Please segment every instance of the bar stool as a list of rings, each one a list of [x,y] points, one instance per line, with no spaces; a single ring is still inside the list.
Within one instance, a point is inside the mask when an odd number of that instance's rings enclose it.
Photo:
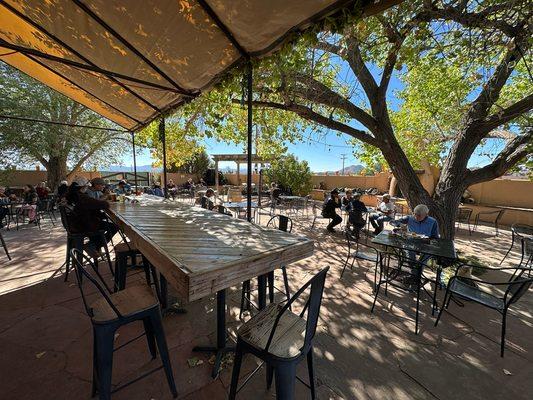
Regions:
[[[158,348],[162,361],[162,365],[135,379],[113,390],[115,392],[163,368],[165,372],[168,384],[173,397],[177,398],[177,392],[162,322],[160,306],[149,285],[137,285],[121,291],[113,293],[108,286],[90,259],[77,249],[72,249],[71,255],[75,268],[78,285],[86,311],[91,320],[93,331],[93,365],[92,398],[98,393],[100,400],[107,400],[111,399],[113,353],[118,350],[145,335],[147,339],[149,349],[152,359],[156,358]],[[115,333],[120,327],[137,321],[142,321],[144,326],[144,333],[121,346],[114,349]],[[86,280],[95,288],[100,295],[98,299],[89,304],[83,287]],[[84,264],[90,266],[84,269]]]

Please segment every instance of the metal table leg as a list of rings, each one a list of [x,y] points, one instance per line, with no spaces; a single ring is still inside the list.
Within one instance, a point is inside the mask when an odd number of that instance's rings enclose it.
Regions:
[[[263,274],[265,275],[260,275],[258,278],[258,307],[260,311],[266,307],[266,296],[267,280],[268,274]]]
[[[168,284],[166,279],[163,274],[160,273],[159,298],[162,310],[163,315],[172,314],[170,313],[178,314],[182,314],[186,313],[186,310],[180,307],[175,297],[169,296],[168,291]]]
[[[217,292],[217,342],[216,346],[197,346],[193,348],[193,351],[198,352],[211,352],[215,353],[215,361],[212,372],[213,380],[217,377],[219,373],[221,362],[225,354],[231,352],[235,352],[235,347],[226,345],[227,336],[226,331],[226,290],[224,289]]]

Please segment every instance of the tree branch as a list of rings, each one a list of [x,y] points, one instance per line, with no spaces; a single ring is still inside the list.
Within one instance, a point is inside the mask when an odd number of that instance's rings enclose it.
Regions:
[[[507,145],[494,160],[491,164],[475,170],[467,170],[466,179],[468,186],[478,183],[498,178],[504,174],[524,157],[529,154],[531,154],[531,148],[533,141],[533,128],[528,128],[524,134],[518,136],[514,139],[510,141]]]
[[[296,87],[293,91],[294,93],[307,100],[325,105],[334,108],[339,108],[364,125],[369,131],[374,132],[377,128],[377,123],[375,119],[365,111],[354,104],[346,98],[334,91],[324,84],[309,76],[299,73],[295,73],[294,76],[296,80],[304,85],[304,87]]]
[[[486,131],[491,131],[497,128],[502,125],[511,121],[521,115],[533,109],[533,94],[530,94],[512,105],[492,115],[487,119],[479,125]]]
[[[364,131],[356,129],[350,126],[334,120],[317,113],[310,108],[305,106],[292,103],[286,104],[269,101],[262,101],[256,100],[252,102],[255,106],[273,108],[293,112],[302,118],[340,132],[346,133],[356,139],[374,146],[379,147],[380,143],[376,138]],[[232,103],[240,104],[240,100],[234,99]]]

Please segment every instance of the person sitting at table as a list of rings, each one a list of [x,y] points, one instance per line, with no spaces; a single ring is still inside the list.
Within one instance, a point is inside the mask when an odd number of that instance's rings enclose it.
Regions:
[[[328,232],[335,232],[334,227],[342,222],[342,217],[337,214],[336,211],[337,208],[341,209],[341,202],[339,197],[339,193],[337,189],[331,191],[329,198],[328,196],[323,205],[322,212],[322,216],[326,218],[331,218],[332,220],[327,227]]]
[[[56,192],[57,196],[57,200],[60,201],[66,194],[68,190],[68,183],[66,180],[62,180],[64,181],[61,181],[58,187]]]
[[[103,211],[109,209],[109,202],[106,200],[100,200],[90,197],[87,193],[88,180],[83,177],[76,177],[70,186],[65,198],[66,203],[73,207],[72,218],[69,222],[73,233],[89,233],[101,230],[105,231],[105,239],[108,243],[118,231],[116,225],[104,219]],[[95,250],[99,250],[104,244],[99,237],[94,237],[89,240]]]
[[[346,210],[348,213],[348,224],[347,229],[351,229],[349,228],[352,227],[351,231],[358,240],[361,233],[360,232],[364,227],[366,223],[363,217],[363,213],[367,213],[367,209],[364,203],[360,200],[361,194],[357,192],[353,196],[351,200],[346,206]]]
[[[118,182],[117,186],[114,191],[117,195],[126,195],[130,193],[130,189],[125,180],[122,180]]]
[[[439,238],[439,228],[437,220],[434,218],[429,216],[429,208],[424,204],[419,204],[414,209],[412,215],[405,216],[394,221],[392,225],[398,226],[401,224],[406,224],[409,231],[425,236],[432,239]]]
[[[91,181],[91,185],[87,190],[87,195],[92,198],[97,199],[106,199],[103,192],[104,191],[105,183],[104,179],[97,177],[98,178],[93,178]]]
[[[5,217],[9,214],[9,209],[8,207],[10,203],[11,202],[9,197],[5,194],[5,189],[4,187],[0,187],[0,229],[3,228],[3,221]]]
[[[277,184],[274,182],[271,183],[270,194],[272,204],[280,204],[280,198],[279,198],[282,193],[280,188],[278,188]]]
[[[407,225],[408,230],[419,235],[423,235],[431,239],[436,239],[440,237],[438,223],[436,219],[429,216],[429,208],[424,204],[419,204],[414,209],[412,215],[405,216],[392,222],[393,226]],[[423,271],[423,267],[431,257],[422,253],[419,258],[419,265],[414,270],[414,277],[408,277],[406,283],[414,286],[416,282],[421,276]],[[413,251],[408,251],[407,253],[410,260],[415,260],[417,254]]]
[[[160,184],[158,183],[156,183],[153,185],[152,194],[159,197],[164,197],[164,192],[162,189]]]
[[[201,202],[201,207],[205,209],[212,210],[215,208],[214,197],[215,194],[213,189],[209,188],[208,188],[203,196],[202,195]]]
[[[26,213],[29,219],[29,223],[34,223],[36,218],[37,205],[39,198],[35,189],[32,185],[29,184],[24,186],[23,199],[24,205],[20,208],[21,213]]]
[[[40,200],[43,200],[47,198],[49,194],[50,190],[46,187],[46,182],[40,182],[35,189],[38,196]]]
[[[370,222],[374,228],[374,233],[378,234],[382,231],[384,226],[384,222],[392,220],[394,211],[394,204],[390,201],[392,197],[388,194],[384,194],[382,198],[382,202],[378,205],[378,212],[371,214],[369,218]]]

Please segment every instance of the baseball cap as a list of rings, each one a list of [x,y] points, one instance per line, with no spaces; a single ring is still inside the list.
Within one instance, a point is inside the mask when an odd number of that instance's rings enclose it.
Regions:
[[[77,185],[81,187],[86,186],[87,186],[89,182],[87,178],[80,176],[76,176],[72,182],[72,183]]]
[[[104,179],[100,177],[96,177],[91,180],[91,184],[92,186],[99,185],[105,185],[105,183]]]

